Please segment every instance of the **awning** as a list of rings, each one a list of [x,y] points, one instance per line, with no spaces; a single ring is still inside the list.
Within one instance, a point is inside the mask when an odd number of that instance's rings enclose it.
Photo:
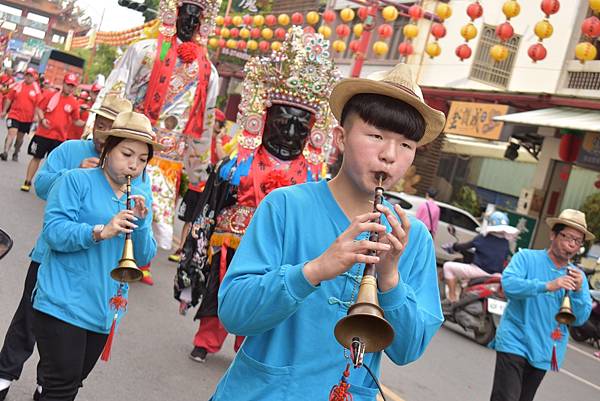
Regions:
[[[504,159],[504,153],[508,145],[508,142],[501,142],[484,140],[456,135],[450,134],[446,134],[445,139],[443,143],[442,152],[462,156],[485,157],[499,159]],[[526,150],[521,147],[518,151],[519,155],[517,160],[518,162],[537,163],[537,160],[530,155]]]
[[[511,124],[537,126],[593,132],[600,132],[600,110],[596,110],[565,107],[548,108],[499,116],[493,118],[493,120]]]

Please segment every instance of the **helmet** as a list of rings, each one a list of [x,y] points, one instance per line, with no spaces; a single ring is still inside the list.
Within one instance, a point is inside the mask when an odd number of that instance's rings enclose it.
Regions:
[[[500,211],[495,211],[490,215],[488,219],[488,223],[490,226],[509,225],[510,225],[508,216],[507,214]]]

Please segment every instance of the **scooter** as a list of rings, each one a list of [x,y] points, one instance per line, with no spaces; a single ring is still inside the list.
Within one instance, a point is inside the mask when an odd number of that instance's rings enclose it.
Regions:
[[[600,281],[592,278],[600,272],[600,259],[595,268],[590,269],[582,268],[587,275],[590,286],[590,294],[592,298],[592,308],[590,316],[586,322],[581,326],[576,327],[570,326],[569,331],[571,336],[575,341],[582,342],[588,342],[600,349],[600,287]]]
[[[13,245],[13,241],[11,237],[4,231],[0,228],[0,259],[1,259],[9,252]]]
[[[506,298],[502,288],[500,275],[492,275],[494,276],[476,278],[472,279],[463,287],[458,301],[453,304],[444,303],[443,312],[445,319],[459,325],[466,331],[472,331],[475,342],[482,345],[486,345],[494,339],[496,328],[499,324],[502,315],[506,306]],[[458,241],[454,226],[449,226],[447,231]],[[451,248],[453,244],[442,246],[449,254],[455,251]],[[441,281],[440,285],[445,288],[445,284]],[[445,289],[442,294],[445,299]]]

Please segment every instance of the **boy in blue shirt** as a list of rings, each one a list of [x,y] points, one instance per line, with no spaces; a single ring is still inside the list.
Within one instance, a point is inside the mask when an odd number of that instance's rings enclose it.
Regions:
[[[325,400],[347,362],[343,348],[334,338],[334,326],[355,299],[364,263],[375,263],[377,267],[379,304],[396,333],[394,341],[384,352],[397,364],[406,364],[418,359],[443,321],[437,285],[434,246],[426,227],[416,219],[407,217],[399,207],[392,208],[387,202],[372,213],[372,201],[379,174],[384,176],[383,187],[389,188],[401,178],[413,161],[417,147],[436,139],[444,125],[444,115],[426,105],[406,65],[400,64],[377,79],[345,79],[335,87],[329,101],[333,113],[342,126],[336,128],[337,145],[344,156],[340,171],[330,182],[320,181],[273,190],[260,204],[245,234],[221,285],[219,293],[219,317],[229,333],[248,336],[218,386],[211,400],[264,401],[287,399]],[[364,369],[353,371],[348,380],[354,401],[375,400],[377,386]],[[380,352],[365,355],[364,363],[378,376],[382,356]],[[380,232],[380,243],[367,240],[370,231]],[[382,214],[383,225],[372,222]],[[377,256],[370,256],[368,251],[378,251]]]
[[[494,345],[497,355],[491,401],[532,401],[539,386],[547,370],[558,370],[564,359],[569,335],[567,325],[558,323],[555,318],[566,295],[570,298],[572,311],[575,316],[573,326],[580,326],[588,319],[591,311],[591,300],[587,280],[580,270],[570,262],[585,241],[593,240],[595,236],[587,229],[585,214],[578,210],[564,209],[558,218],[548,218],[547,222],[552,231],[550,235],[550,248],[542,250],[522,250],[515,254],[503,274],[502,285],[508,299],[508,303],[497,331]]]
[[[31,263],[27,273],[22,297],[18,307],[7,331],[3,347],[0,353],[0,401],[4,400],[8,392],[11,381],[19,379],[25,362],[31,356],[36,342],[32,327],[33,311],[31,300],[33,290],[36,286],[38,269],[48,249],[47,245],[40,236],[31,254]],[[35,179],[35,191],[39,198],[46,200],[51,188],[57,180],[70,170],[77,168],[93,168],[98,167],[98,162],[105,140],[95,135],[93,140],[75,140],[65,141],[53,151],[37,173]],[[115,95],[108,95],[97,110],[93,110],[96,114],[93,132],[109,130],[118,113],[133,110],[130,102]],[[41,378],[38,371],[38,387],[34,395],[34,399],[39,399],[41,391]]]

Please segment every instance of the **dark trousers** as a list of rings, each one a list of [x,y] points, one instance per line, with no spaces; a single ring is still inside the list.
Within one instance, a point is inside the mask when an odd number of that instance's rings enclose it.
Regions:
[[[31,297],[37,281],[37,274],[40,264],[32,260],[27,273],[24,288],[21,300],[11,322],[6,334],[3,346],[0,352],[0,378],[8,380],[19,380],[24,364],[33,352],[35,344],[35,339],[33,331],[33,310]],[[37,378],[38,384],[42,384],[41,379],[40,370],[38,364],[38,374]]]
[[[38,311],[34,311],[34,330],[38,345],[38,351],[40,355],[40,367],[44,380],[41,401],[70,401],[74,400],[82,383],[92,370],[101,354],[106,342],[108,335],[89,331],[70,324]]]
[[[539,386],[546,372],[531,366],[525,358],[517,355],[501,352],[497,352],[493,386],[490,401],[532,401]]]

